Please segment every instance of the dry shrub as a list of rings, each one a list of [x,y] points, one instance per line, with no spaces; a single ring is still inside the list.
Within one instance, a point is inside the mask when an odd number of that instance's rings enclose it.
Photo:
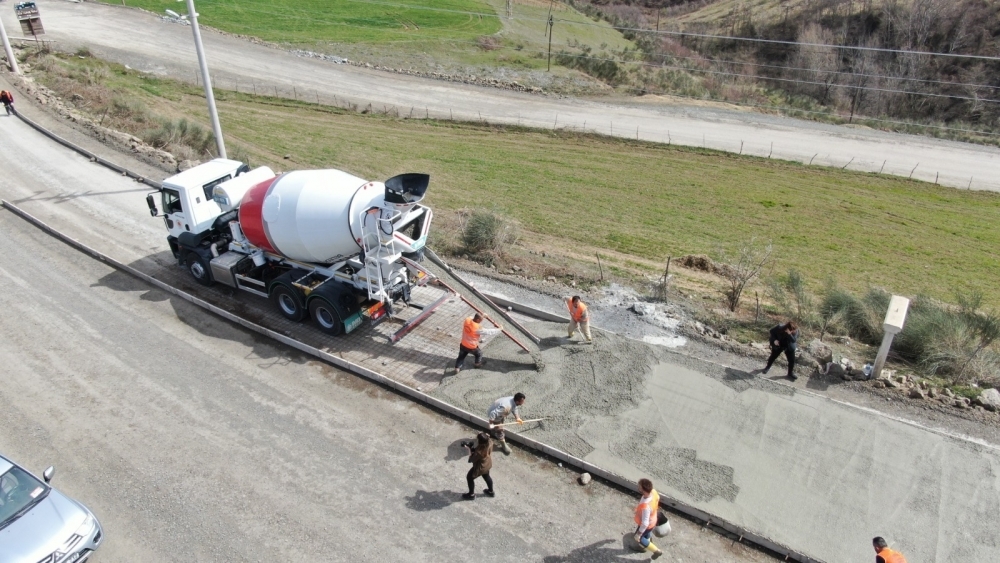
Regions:
[[[475,209],[465,219],[462,231],[462,244],[465,251],[490,263],[498,256],[502,255],[507,248],[517,243],[519,236],[519,227],[515,221],[511,220],[495,210]]]
[[[480,36],[477,40],[477,44],[479,48],[485,51],[491,51],[499,49],[502,45],[498,37],[492,36]]]

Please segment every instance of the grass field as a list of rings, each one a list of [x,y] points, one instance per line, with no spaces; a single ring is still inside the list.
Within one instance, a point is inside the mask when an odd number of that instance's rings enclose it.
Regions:
[[[548,43],[545,23],[551,11],[556,23],[553,28],[552,49],[580,53],[587,47],[596,53],[607,53],[635,47],[605,22],[597,22],[564,4],[538,0],[513,0],[513,18],[505,18],[507,0],[242,0],[196,0],[200,23],[223,31],[256,37],[285,46],[322,52],[364,62],[431,72],[447,72],[497,76],[563,92],[598,91],[606,88],[597,81],[554,63],[551,72],[545,72]],[[162,15],[167,8],[183,14],[187,7],[173,0],[125,0],[126,4]],[[117,5],[120,0],[100,0]]]
[[[200,23],[230,32],[258,37],[264,40],[282,43],[312,43],[320,41],[380,43],[396,41],[404,38],[425,40],[472,39],[499,31],[502,27],[489,4],[482,0],[436,0],[431,1],[409,0],[198,0],[196,4]],[[186,6],[173,0],[126,0],[126,5],[140,7],[162,15],[167,8],[185,14]]]
[[[852,290],[877,285],[902,294],[924,293],[951,301],[954,289],[981,291],[993,308],[1000,303],[1000,194],[951,189],[909,180],[687,148],[568,133],[492,127],[478,124],[402,119],[221,91],[217,94],[222,123],[230,150],[248,154],[255,165],[268,164],[277,169],[336,167],[370,179],[384,179],[401,172],[420,171],[433,175],[428,201],[443,218],[463,208],[494,207],[519,220],[529,233],[525,240],[551,239],[580,256],[606,249],[652,261],[690,253],[714,254],[751,236],[774,240],[779,272],[794,266],[816,287],[830,276]],[[161,115],[191,118],[206,124],[204,99],[196,88],[113,67],[109,73],[76,73],[82,76],[106,75],[105,86],[144,103]],[[67,57],[63,65],[105,65],[98,60]]]

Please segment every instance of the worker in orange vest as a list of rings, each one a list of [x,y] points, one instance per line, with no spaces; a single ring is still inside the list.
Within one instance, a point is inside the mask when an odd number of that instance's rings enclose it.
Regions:
[[[639,490],[643,495],[635,510],[634,520],[637,526],[634,536],[634,540],[647,550],[653,552],[652,559],[658,559],[664,553],[652,543],[651,538],[652,533],[657,524],[659,495],[655,490],[652,483],[649,479],[643,478],[638,481]]]
[[[906,563],[905,557],[900,553],[888,548],[888,545],[885,539],[881,537],[875,537],[873,540],[873,546],[876,553],[876,563]]]
[[[473,316],[465,319],[463,325],[463,332],[460,346],[460,350],[455,365],[455,373],[457,374],[463,368],[465,359],[470,353],[474,355],[474,367],[480,367],[485,363],[482,356],[482,352],[479,345],[482,338],[496,333],[503,329],[499,326],[494,329],[485,329],[480,326],[485,317],[478,312]]]
[[[587,342],[592,344],[592,337],[589,324],[589,315],[586,304],[583,303],[579,296],[573,296],[572,298],[564,297],[566,303],[570,314],[570,322],[568,326],[568,338],[572,338],[578,327]]]

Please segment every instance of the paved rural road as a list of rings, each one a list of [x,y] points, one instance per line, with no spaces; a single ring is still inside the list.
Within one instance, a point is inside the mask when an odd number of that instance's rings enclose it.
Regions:
[[[216,33],[203,32],[207,54],[217,87],[249,89],[251,80],[259,86],[280,86],[291,97],[293,85],[300,96],[336,96],[356,103],[395,106],[404,114],[411,108],[426,109],[432,116],[476,119],[550,127],[573,127],[649,140],[715,148],[730,151],[779,158],[854,169],[908,176],[955,187],[1000,191],[1000,149],[855,128],[835,126],[746,112],[683,106],[614,103],[528,95],[385,73],[300,57]],[[166,22],[146,12],[89,2],[77,3],[38,1],[48,38],[67,51],[86,44],[95,54],[148,72],[194,80],[197,64],[189,27]],[[0,11],[8,30],[18,30],[12,9]]]
[[[58,468],[54,485],[89,505],[104,523],[106,539],[94,562],[219,561],[491,561],[598,562],[647,559],[622,548],[635,499],[595,482],[585,489],[574,483],[576,474],[519,451],[495,461],[496,499],[460,500],[467,465],[458,441],[471,435],[469,429],[384,390],[245,331],[69,248],[7,211],[0,209],[0,360],[0,451],[37,472],[52,463]],[[113,232],[123,245],[143,244],[142,191],[136,184],[58,148],[14,118],[0,117],[0,195],[85,239]],[[661,544],[670,552],[662,561],[764,561],[768,558],[685,521],[674,521],[674,533]]]

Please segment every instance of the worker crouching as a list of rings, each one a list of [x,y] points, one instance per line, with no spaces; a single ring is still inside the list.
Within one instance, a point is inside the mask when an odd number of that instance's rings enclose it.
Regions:
[[[589,322],[590,320],[587,306],[582,301],[578,295],[571,298],[564,298],[570,314],[570,322],[568,326],[568,339],[573,338],[578,327],[587,343],[592,343],[592,337]]]
[[[487,416],[490,422],[492,435],[499,443],[504,453],[509,455],[512,452],[505,439],[505,434],[503,426],[508,416],[513,415],[517,424],[524,424],[520,414],[519,407],[524,404],[526,397],[523,393],[518,392],[514,396],[501,398],[494,402],[487,414]]]

